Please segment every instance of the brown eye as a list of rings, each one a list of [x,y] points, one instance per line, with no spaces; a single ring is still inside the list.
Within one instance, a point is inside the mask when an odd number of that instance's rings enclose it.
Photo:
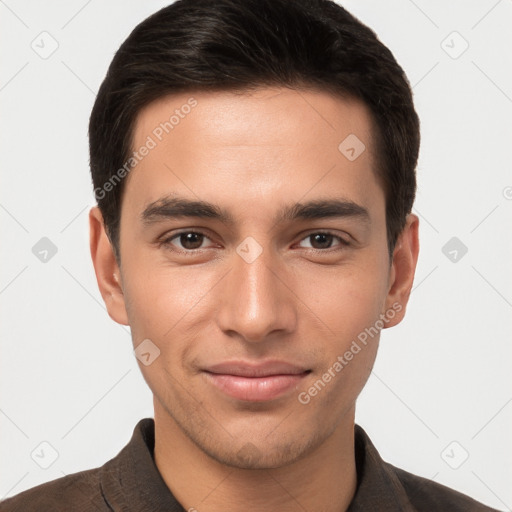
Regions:
[[[321,250],[330,249],[336,246],[341,246],[341,247],[349,245],[345,240],[338,236],[331,233],[318,232],[310,234],[300,242],[309,241],[309,245],[302,245],[302,247],[311,248],[317,250]],[[339,243],[333,245],[334,240]]]
[[[199,232],[181,232],[170,237],[163,241],[163,245],[171,246],[177,250],[184,252],[188,251],[192,251],[203,248],[202,246],[204,241],[209,239],[203,234]]]
[[[334,236],[322,233],[317,233],[319,234],[310,235],[311,244],[313,248],[318,249],[323,249],[328,248],[332,245],[333,237]]]
[[[190,233],[184,233],[180,234],[179,238],[180,242],[185,249],[193,250],[201,247],[203,240],[204,236],[201,234],[192,232]]]

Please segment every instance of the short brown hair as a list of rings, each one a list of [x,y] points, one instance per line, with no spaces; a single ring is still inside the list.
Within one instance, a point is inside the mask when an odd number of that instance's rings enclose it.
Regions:
[[[185,91],[248,90],[264,86],[283,86],[293,88],[311,88],[361,100],[369,107],[377,130],[375,144],[379,162],[376,172],[385,188],[387,239],[390,256],[412,208],[416,190],[415,170],[420,144],[419,120],[414,108],[411,88],[406,76],[388,48],[379,41],[375,33],[343,8],[330,0],[179,0],[148,17],[134,29],[118,50],[101,85],[90,117],[89,132],[91,173],[97,201],[105,222],[107,232],[119,262],[119,224],[124,180],[105,188],[130,158],[134,125],[141,109],[160,97]]]

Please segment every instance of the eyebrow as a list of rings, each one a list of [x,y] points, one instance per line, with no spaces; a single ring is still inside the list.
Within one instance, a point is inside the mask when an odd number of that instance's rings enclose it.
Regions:
[[[235,225],[235,219],[229,211],[206,201],[198,200],[191,200],[179,197],[167,196],[150,203],[141,214],[141,219],[144,225],[148,226],[161,221],[171,219],[192,217],[218,220],[227,225]],[[275,224],[285,221],[333,218],[356,218],[366,223],[370,223],[370,215],[366,208],[350,200],[338,199],[319,199],[302,203],[297,203],[282,207],[278,212],[274,220]]]

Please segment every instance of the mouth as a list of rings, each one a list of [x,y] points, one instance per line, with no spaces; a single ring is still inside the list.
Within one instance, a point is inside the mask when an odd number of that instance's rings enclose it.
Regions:
[[[300,383],[312,370],[285,362],[273,361],[257,364],[253,364],[237,361],[214,365],[204,370],[203,373],[209,383],[226,395],[239,400],[255,402],[262,402],[276,399],[297,388]]]

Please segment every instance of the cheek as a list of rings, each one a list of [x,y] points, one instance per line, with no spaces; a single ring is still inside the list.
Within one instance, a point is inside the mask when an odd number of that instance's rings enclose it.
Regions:
[[[302,286],[299,296],[304,298],[304,302],[312,312],[312,318],[319,321],[323,331],[331,338],[337,340],[334,348],[338,351],[342,350],[364,330],[374,325],[380,315],[386,296],[385,279],[379,268],[374,266],[358,267],[353,266],[338,269],[331,273],[317,273],[314,279],[302,280],[309,285]]]
[[[196,316],[203,307],[202,303],[215,282],[210,272],[201,273],[186,267],[181,268],[151,265],[147,264],[140,258],[130,257],[125,263],[125,275],[124,286],[126,307],[133,338],[135,344],[148,337],[163,348],[167,347],[169,339],[173,339],[173,346],[181,342],[181,338],[175,336],[175,332],[181,332],[189,317]]]
[[[317,411],[318,420],[321,421],[327,411],[339,413],[338,418],[349,410],[364,386],[370,374],[376,357],[381,330],[376,327],[376,323],[379,319],[385,297],[384,287],[377,279],[382,276],[368,269],[364,272],[340,273],[334,278],[317,281],[318,286],[314,287],[314,310],[321,322],[321,335],[316,337],[319,341],[315,353],[321,363],[316,370],[315,378],[309,381],[307,387],[301,390],[301,403],[311,403]],[[314,318],[315,326],[310,322],[309,331],[317,333],[319,329]]]
[[[133,344],[135,348],[144,340],[148,339],[158,347],[159,355],[150,365],[139,364],[140,369],[148,385],[164,402],[175,399],[173,389],[180,389],[184,371],[183,362],[187,360],[187,354],[194,349],[198,341],[197,330],[203,327],[197,320],[202,305],[202,299],[211,286],[196,275],[192,278],[186,268],[164,268],[143,265],[141,261],[133,258],[125,264],[126,275],[130,277],[124,282],[126,307],[131,330]]]

